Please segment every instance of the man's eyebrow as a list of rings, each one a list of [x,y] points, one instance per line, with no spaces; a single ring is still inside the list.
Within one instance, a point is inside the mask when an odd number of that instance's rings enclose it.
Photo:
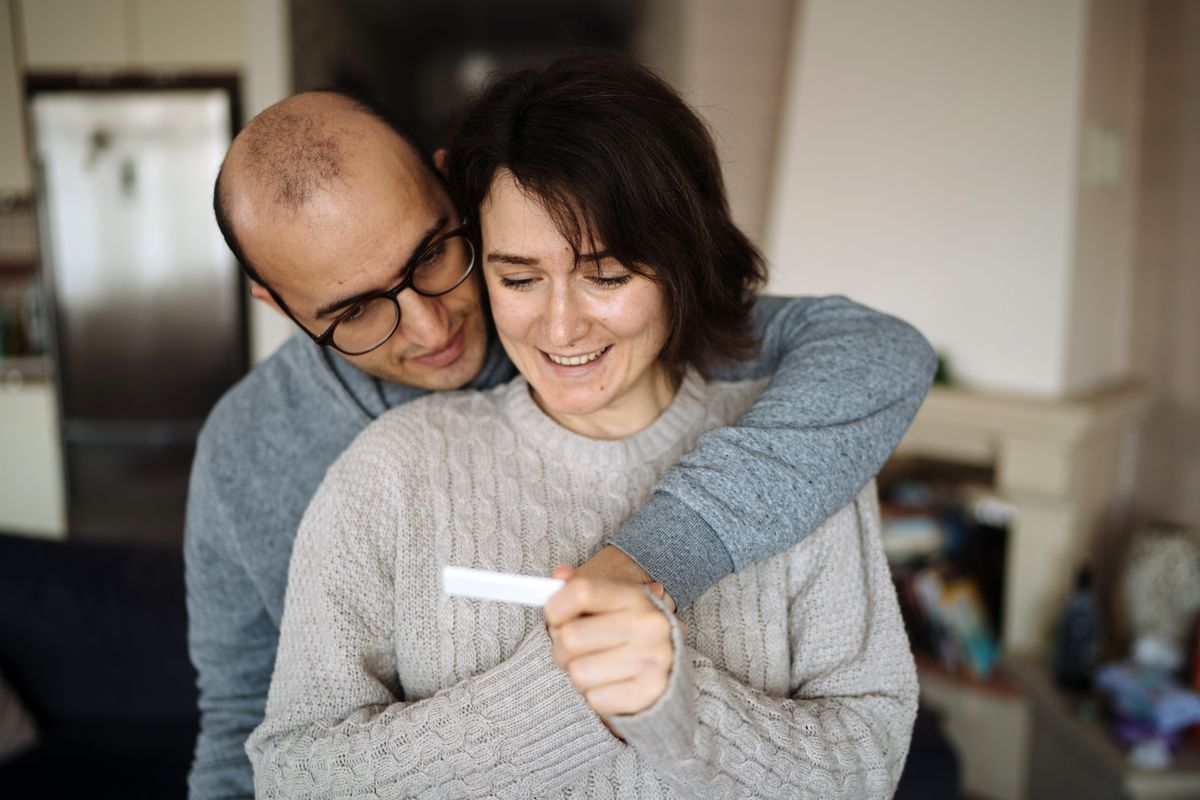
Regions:
[[[488,263],[504,263],[525,266],[532,266],[541,263],[538,259],[530,257],[516,255],[493,250],[487,257]],[[593,253],[580,255],[577,262],[590,261],[598,262],[610,258],[611,254],[606,250]]]
[[[414,248],[411,254],[399,272],[399,275],[406,275],[411,270],[415,261],[440,231],[444,229],[448,221],[448,217],[444,215],[436,220],[425,232]],[[329,315],[338,310],[355,304],[371,296],[387,290],[391,286],[379,289],[374,289],[356,294],[325,305],[316,312],[315,317],[320,319]]]

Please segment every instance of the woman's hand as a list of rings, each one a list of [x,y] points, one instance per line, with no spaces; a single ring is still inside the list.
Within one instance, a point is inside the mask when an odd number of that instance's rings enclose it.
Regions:
[[[612,545],[607,545],[573,570],[576,575],[639,584],[647,584],[672,612],[676,611],[676,604],[660,583],[654,582],[651,576],[643,570],[641,566],[620,549]],[[569,571],[569,567],[559,567]]]
[[[570,567],[557,567],[551,576],[568,582],[546,602],[544,610],[553,646],[553,662],[565,671],[574,685],[601,718],[638,713],[652,706],[665,692],[674,655],[668,618],[647,597],[644,585],[612,581],[578,575]],[[656,585],[655,593],[662,597],[662,587]]]

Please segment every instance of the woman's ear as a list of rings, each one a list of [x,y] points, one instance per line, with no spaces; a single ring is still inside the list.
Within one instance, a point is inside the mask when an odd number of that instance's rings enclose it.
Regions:
[[[446,148],[438,148],[433,155],[433,162],[438,172],[444,176],[445,174],[447,152]]]

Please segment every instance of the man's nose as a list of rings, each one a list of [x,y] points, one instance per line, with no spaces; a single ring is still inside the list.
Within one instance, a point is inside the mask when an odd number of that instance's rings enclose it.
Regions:
[[[399,334],[409,341],[423,347],[436,348],[444,346],[449,329],[449,315],[439,297],[425,297],[409,289],[400,293],[396,298],[401,312]]]
[[[581,299],[577,297],[576,291],[569,286],[555,287],[551,294],[544,318],[544,322],[549,342],[557,347],[567,348],[583,339],[587,331],[588,324]]]

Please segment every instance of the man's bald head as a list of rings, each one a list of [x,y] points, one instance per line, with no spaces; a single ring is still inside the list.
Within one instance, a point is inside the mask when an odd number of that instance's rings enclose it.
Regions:
[[[435,241],[461,230],[463,221],[432,163],[376,111],[343,95],[325,91],[296,95],[264,111],[247,125],[231,145],[215,187],[214,206],[222,234],[254,283],[249,294],[282,313],[320,344],[332,343],[328,335],[363,303],[390,296],[398,311],[393,332],[369,352],[342,355],[363,372],[381,380],[431,390],[461,388],[479,373],[487,353],[488,328],[478,279],[463,280],[453,289],[436,297],[402,290],[406,276],[425,253],[444,253],[447,248],[429,250]],[[457,265],[469,277],[472,262]]]
[[[248,259],[234,223],[240,203],[249,203],[273,213],[300,214],[315,196],[345,183],[355,158],[360,158],[383,137],[395,137],[400,146],[410,148],[424,167],[432,169],[424,154],[376,108],[347,95],[330,91],[315,91],[294,95],[262,111],[239,132],[229,149],[214,187],[214,212],[223,237],[252,280],[266,286],[260,273]]]

